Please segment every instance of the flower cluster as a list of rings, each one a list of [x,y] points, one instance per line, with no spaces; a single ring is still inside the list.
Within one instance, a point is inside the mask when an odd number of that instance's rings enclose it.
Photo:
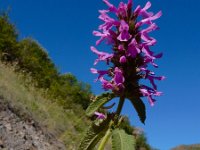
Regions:
[[[150,32],[158,29],[158,27],[153,21],[157,19],[162,15],[161,11],[155,14],[152,12],[146,11],[151,7],[151,3],[147,2],[144,8],[137,6],[135,10],[132,10],[133,4],[132,0],[128,0],[128,4],[121,2],[117,8],[107,0],[102,1],[108,6],[108,10],[99,10],[100,14],[99,19],[104,22],[98,27],[99,31],[93,31],[94,35],[101,38],[96,41],[96,45],[99,45],[103,40],[107,44],[112,45],[112,53],[103,52],[98,50],[93,46],[91,46],[91,50],[99,57],[95,60],[94,65],[95,65],[100,61],[105,61],[109,67],[107,70],[98,70],[91,67],[91,72],[99,75],[97,79],[101,81],[102,85],[105,90],[111,90],[118,95],[128,98],[135,96],[143,97],[143,96],[147,97],[151,105],[154,105],[154,100],[153,96],[160,96],[162,93],[157,91],[157,87],[154,80],[162,80],[166,77],[162,76],[155,76],[155,73],[149,70],[148,67],[149,64],[157,68],[158,66],[155,62],[156,59],[162,57],[162,53],[156,54],[150,50],[150,46],[156,45],[156,39],[149,36]],[[147,86],[139,83],[139,79],[145,79],[149,80],[152,87]],[[107,14],[112,13],[117,17],[112,17]]]

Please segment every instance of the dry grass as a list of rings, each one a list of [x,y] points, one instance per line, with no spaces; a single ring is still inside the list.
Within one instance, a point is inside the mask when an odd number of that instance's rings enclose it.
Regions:
[[[60,106],[45,98],[45,91],[39,90],[30,85],[30,78],[26,78],[22,75],[14,72],[14,67],[5,65],[0,62],[0,95],[4,101],[9,103],[13,107],[21,113],[21,115],[25,114],[33,119],[38,122],[40,126],[41,126],[45,129],[50,133],[54,135],[62,141],[67,145],[68,149],[72,149],[76,147],[84,131],[87,127],[88,122],[84,116],[84,111],[80,108],[76,108],[81,110],[78,116],[71,110],[63,110]],[[79,115],[82,114],[82,118],[81,115]]]

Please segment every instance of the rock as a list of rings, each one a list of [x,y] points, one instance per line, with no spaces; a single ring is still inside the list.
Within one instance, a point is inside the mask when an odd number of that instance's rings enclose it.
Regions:
[[[4,148],[4,143],[0,138],[0,148]]]
[[[27,120],[23,120],[23,119],[19,117],[7,107],[1,103],[0,104],[0,108],[3,108],[0,112],[0,150],[65,150],[64,144],[63,144],[56,140],[53,136],[49,137],[47,137],[48,133],[45,132],[41,130],[38,126],[38,124],[36,128],[36,123],[31,119]]]
[[[8,131],[12,131],[12,128],[10,123],[6,123],[8,124],[5,124],[5,126]]]

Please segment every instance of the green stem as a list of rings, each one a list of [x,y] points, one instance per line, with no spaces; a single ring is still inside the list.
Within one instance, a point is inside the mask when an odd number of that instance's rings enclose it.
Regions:
[[[98,148],[98,150],[104,150],[106,144],[110,137],[112,132],[111,133],[111,129],[108,129],[108,130],[102,140]]]
[[[120,114],[124,103],[125,98],[124,97],[120,97],[119,103],[118,106],[116,113],[119,117]]]
[[[98,148],[98,150],[104,150],[106,144],[110,137],[112,132],[111,133],[111,129],[108,129],[108,130],[102,140]],[[118,106],[116,113],[119,117],[120,114],[124,103],[125,98],[124,97],[120,97],[119,103]],[[110,127],[112,123],[111,121],[110,125]]]

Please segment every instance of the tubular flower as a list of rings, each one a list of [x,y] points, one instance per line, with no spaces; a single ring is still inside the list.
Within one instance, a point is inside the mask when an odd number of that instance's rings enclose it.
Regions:
[[[97,116],[97,119],[105,119],[107,117],[102,113],[97,112],[93,113]]]
[[[157,91],[155,80],[162,80],[166,77],[162,76],[156,76],[155,73],[148,69],[148,66],[151,65],[156,68],[159,66],[155,63],[156,59],[157,59],[162,57],[162,53],[156,54],[149,48],[157,43],[156,39],[150,36],[149,33],[160,28],[153,22],[157,19],[161,17],[162,13],[161,11],[155,14],[147,10],[151,7],[151,2],[147,2],[143,9],[140,5],[135,7],[135,10],[133,10],[133,0],[128,0],[128,3],[120,2],[119,6],[117,7],[110,3],[109,0],[102,0],[108,6],[108,10],[99,10],[100,14],[99,19],[103,21],[103,24],[98,27],[99,31],[93,31],[94,35],[101,38],[97,40],[96,45],[98,45],[104,41],[108,44],[112,44],[112,52],[108,53],[98,51],[95,47],[91,46],[91,50],[99,57],[95,61],[94,66],[100,61],[105,61],[108,66],[108,70],[99,70],[92,68],[91,72],[95,74],[99,74],[98,79],[102,84],[103,89],[113,91],[116,95],[125,97],[126,98],[130,98],[134,96],[147,97],[149,104],[153,106],[155,101],[154,96],[159,96],[163,93]],[[140,84],[140,80],[144,80],[144,79],[148,80],[152,87]],[[113,12],[116,17],[110,17],[109,14]]]

